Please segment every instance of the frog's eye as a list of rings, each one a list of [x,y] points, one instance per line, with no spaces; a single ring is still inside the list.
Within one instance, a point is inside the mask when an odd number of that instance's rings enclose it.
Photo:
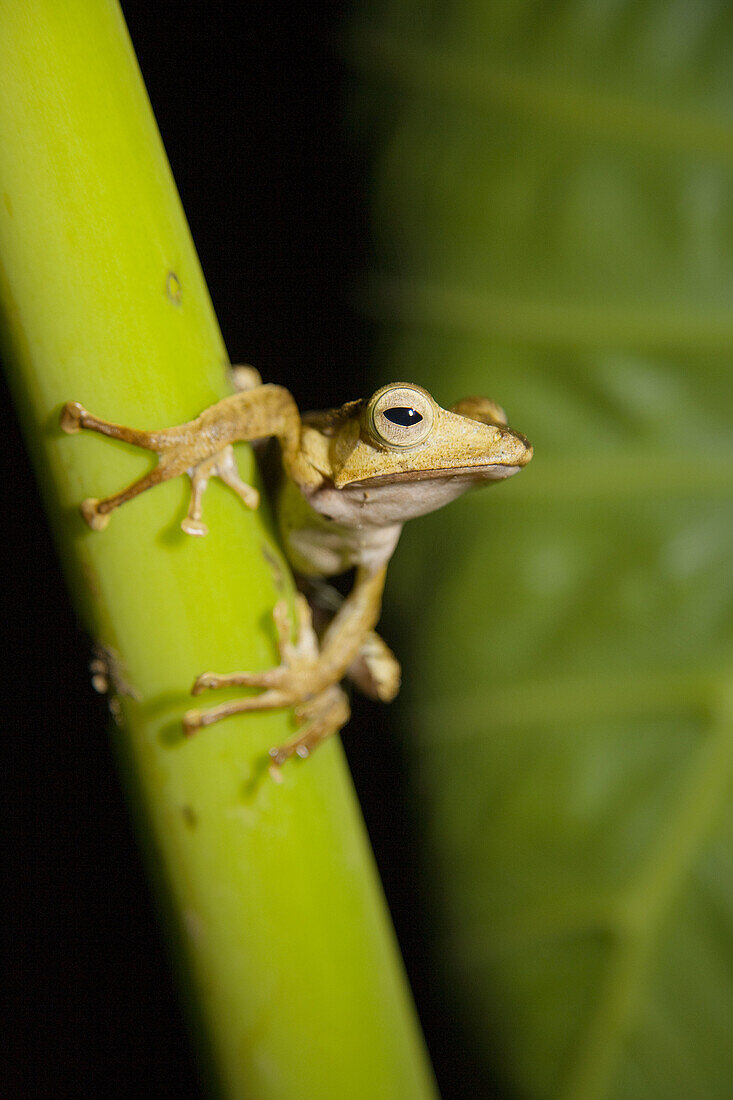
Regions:
[[[368,419],[369,429],[379,443],[395,449],[405,449],[417,446],[429,436],[433,425],[434,407],[432,400],[426,392],[418,387],[405,384],[394,384],[381,388],[372,398],[368,407]]]

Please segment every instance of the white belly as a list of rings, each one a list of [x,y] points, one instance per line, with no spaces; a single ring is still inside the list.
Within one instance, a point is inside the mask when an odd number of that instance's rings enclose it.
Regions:
[[[405,520],[434,511],[464,493],[476,482],[464,476],[455,475],[377,484],[371,486],[336,489],[330,484],[305,497],[294,483],[286,482],[282,487],[278,504],[278,519],[288,558],[296,571],[302,574],[328,576],[344,572],[356,566],[376,568],[386,563],[393,553]]]

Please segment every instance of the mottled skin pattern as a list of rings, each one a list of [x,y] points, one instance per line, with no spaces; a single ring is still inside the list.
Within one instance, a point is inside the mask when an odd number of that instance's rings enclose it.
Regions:
[[[350,716],[348,702],[340,683],[346,675],[370,696],[389,702],[399,689],[401,667],[374,629],[379,617],[387,565],[405,520],[435,510],[474,486],[513,475],[533,457],[526,438],[508,428],[503,410],[485,397],[467,398],[445,411],[420,387],[402,382],[383,387],[368,401],[355,401],[337,409],[301,417],[290,393],[280,386],[262,383],[253,368],[237,367],[232,374],[239,391],[208,408],[196,420],[157,432],[139,431],[99,419],[77,403],[67,403],[61,413],[61,428],[71,433],[87,428],[157,453],[157,467],[130,486],[105,500],[87,499],[81,505],[82,516],[93,530],[104,530],[114,509],[155,484],[187,473],[191,480],[191,503],[181,528],[190,535],[203,536],[208,532],[202,520],[202,497],[210,477],[217,476],[236,492],[247,507],[257,508],[260,495],[240,479],[231,444],[274,437],[279,441],[283,476],[276,507],[285,550],[296,573],[305,578],[324,578],[355,568],[355,580],[349,596],[339,605],[319,639],[316,634],[308,601],[299,595],[297,640],[292,643],[287,603],[283,600],[273,609],[282,664],[266,671],[199,675],[192,693],[238,684],[261,689],[260,694],[185,713],[184,726],[188,733],[242,711],[293,706],[300,726],[294,738],[270,752],[274,773],[293,753],[305,758],[325,738],[341,729]]]

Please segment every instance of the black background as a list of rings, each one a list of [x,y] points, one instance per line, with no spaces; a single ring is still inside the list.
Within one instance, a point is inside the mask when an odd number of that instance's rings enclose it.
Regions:
[[[106,703],[89,689],[87,640],[75,625],[17,430],[11,418],[2,431],[4,477],[0,481],[3,528],[0,563],[5,578],[2,803],[11,886],[5,892],[4,940],[10,951],[9,1003],[4,1046],[11,1058],[3,1094],[30,1096],[196,1096],[197,1078],[105,733]],[[124,0],[123,8],[231,359],[255,363],[265,377],[288,385],[302,408],[328,407],[369,392],[376,382],[368,367],[373,334],[351,304],[351,293],[371,259],[366,202],[367,155],[344,137],[345,69],[334,44],[347,10],[337,3],[221,5]],[[444,1096],[486,1095],[432,975],[429,927],[420,893],[420,852],[405,805],[403,762],[384,709],[361,701],[344,740]]]

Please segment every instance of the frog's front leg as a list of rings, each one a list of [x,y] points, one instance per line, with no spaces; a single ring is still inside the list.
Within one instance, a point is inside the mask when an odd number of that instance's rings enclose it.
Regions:
[[[61,428],[68,433],[90,430],[124,441],[157,454],[159,462],[153,469],[123,490],[104,499],[90,498],[83,502],[81,509],[84,519],[94,530],[104,530],[112,511],[157,484],[187,473],[192,483],[190,508],[182,524],[183,530],[192,535],[203,535],[207,531],[201,520],[201,499],[210,478],[216,475],[235,491],[248,508],[257,508],[260,494],[242,481],[237,470],[231,443],[239,440],[248,441],[274,436],[280,439],[284,460],[297,467],[299,459],[300,417],[291,395],[281,387],[267,384],[257,386],[230,396],[205,410],[198,418],[178,426],[157,431],[141,431],[101,419],[76,402],[66,403],[61,414]]]
[[[285,745],[270,751],[273,761],[278,765],[293,754],[306,755],[321,741],[339,730],[347,721],[349,713],[346,699],[338,684],[354,661],[379,617],[386,570],[385,565],[377,570],[357,569],[354,588],[325,632],[320,647],[312,626],[310,609],[304,597],[298,597],[299,628],[296,643],[291,642],[286,603],[282,601],[276,606],[274,614],[278,635],[281,665],[261,672],[241,672],[225,675],[205,673],[198,677],[193,688],[194,695],[206,689],[236,686],[257,687],[263,689],[261,694],[231,701],[203,710],[190,710],[184,717],[184,728],[188,734],[239,712],[293,706],[304,728]]]
[[[257,490],[243,481],[239,474],[232,446],[228,444],[225,448],[186,471],[191,479],[191,495],[189,509],[186,516],[181,522],[181,527],[185,533],[195,536],[205,536],[209,530],[202,521],[202,497],[211,477],[216,476],[236,492],[248,508],[255,510],[259,507],[259,494]]]

